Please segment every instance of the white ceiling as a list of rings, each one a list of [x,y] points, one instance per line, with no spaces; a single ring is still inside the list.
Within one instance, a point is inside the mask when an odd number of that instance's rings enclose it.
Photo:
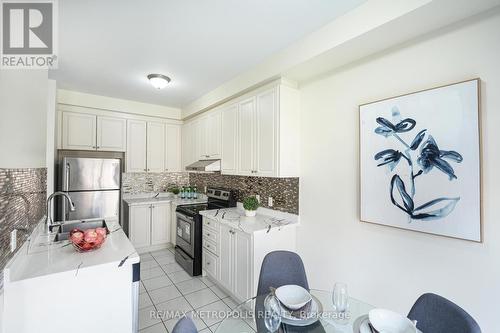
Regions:
[[[50,77],[57,80],[59,88],[168,106],[180,107],[215,88],[279,50],[357,6],[366,0],[169,0],[149,0],[145,1],[129,0],[59,0],[59,68],[50,73]],[[171,77],[172,81],[167,88],[157,91],[150,86],[145,76],[150,73],[161,73]]]

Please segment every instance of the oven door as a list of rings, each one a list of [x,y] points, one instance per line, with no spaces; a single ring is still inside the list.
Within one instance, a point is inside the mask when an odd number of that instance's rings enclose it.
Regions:
[[[180,247],[185,252],[192,257],[194,257],[194,241],[195,225],[194,218],[177,212],[176,231],[176,245]]]

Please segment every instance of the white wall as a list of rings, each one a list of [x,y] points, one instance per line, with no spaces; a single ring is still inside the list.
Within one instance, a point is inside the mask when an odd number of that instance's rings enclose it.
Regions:
[[[48,80],[47,70],[0,70],[0,168],[34,168],[46,166],[46,144]]]
[[[67,90],[58,89],[57,94],[57,101],[59,104],[63,104],[98,109],[112,111],[155,117],[159,117],[180,120],[181,118],[181,109],[153,104],[144,103],[135,101],[90,94]]]
[[[355,64],[302,85],[300,211],[302,226],[298,233],[298,249],[305,262],[312,288],[331,289],[336,280],[348,283],[351,295],[375,305],[406,313],[419,295],[425,292],[436,292],[460,304],[477,319],[485,333],[500,332],[499,312],[500,288],[500,223],[497,210],[500,200],[500,12],[496,10],[488,15],[477,18]],[[384,227],[359,221],[358,105],[380,99],[475,77],[482,79],[483,201],[484,244],[476,243]]]

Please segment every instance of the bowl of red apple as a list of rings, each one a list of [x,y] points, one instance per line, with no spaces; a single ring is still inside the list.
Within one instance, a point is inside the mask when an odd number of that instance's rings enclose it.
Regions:
[[[95,228],[83,230],[76,228],[70,231],[69,239],[75,249],[79,252],[87,252],[95,250],[101,247],[105,241],[107,236],[107,228]]]

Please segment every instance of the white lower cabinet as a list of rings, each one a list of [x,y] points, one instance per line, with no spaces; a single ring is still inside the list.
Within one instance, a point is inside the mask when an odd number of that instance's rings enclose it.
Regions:
[[[238,299],[245,300],[252,297],[252,262],[253,258],[252,243],[252,236],[240,231],[233,230],[232,236],[233,256],[233,292]]]
[[[151,244],[151,205],[146,205],[142,206],[136,206],[130,207],[129,218],[129,237],[133,245],[136,249],[146,247]]]
[[[231,230],[230,228],[221,224],[219,237],[220,241],[220,245],[219,247],[222,254],[219,258],[220,270],[220,274],[219,281],[227,290],[232,291],[233,289],[233,250],[234,249],[233,244]],[[206,251],[206,249],[203,250]]]
[[[270,232],[266,230],[248,233],[231,226],[203,216],[203,271],[215,282],[237,300],[242,302],[256,295],[258,279],[262,262],[266,254],[275,250],[286,250],[295,251],[295,226],[282,227],[281,229],[274,228]]]
[[[161,203],[141,205],[134,205],[129,207],[128,217],[129,219],[129,237],[135,248],[141,251],[151,247],[165,245],[170,242],[171,206],[169,202]]]
[[[151,245],[158,245],[165,244],[170,242],[170,213],[171,207],[170,203],[166,204],[156,204],[152,205],[152,210],[151,217],[152,215],[151,228]]]

